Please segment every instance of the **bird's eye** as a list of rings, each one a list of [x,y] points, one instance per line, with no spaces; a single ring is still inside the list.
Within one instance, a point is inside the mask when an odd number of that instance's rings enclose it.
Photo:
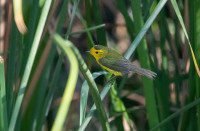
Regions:
[[[95,53],[98,54],[97,50]]]

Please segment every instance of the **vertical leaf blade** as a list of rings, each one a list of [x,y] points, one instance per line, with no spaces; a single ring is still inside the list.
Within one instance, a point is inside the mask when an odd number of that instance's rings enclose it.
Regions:
[[[0,129],[3,130],[7,131],[8,129],[8,122],[7,109],[6,94],[5,85],[5,81],[4,66],[4,61],[2,57],[0,55]]]
[[[142,77],[142,82],[144,90],[144,93],[146,101],[147,114],[149,122],[149,127],[152,128],[159,123],[158,113],[157,108],[154,91],[154,88],[153,81],[145,77]],[[141,66],[147,69],[151,69],[150,64],[149,56],[148,55],[147,44],[145,38],[141,39],[140,43],[138,46],[137,51],[138,53]],[[134,26],[135,24],[135,30],[137,34],[140,30],[141,30],[144,25],[142,24],[145,22],[143,22],[141,9],[139,8],[140,6],[140,0],[133,0],[132,3],[132,9],[135,20]]]

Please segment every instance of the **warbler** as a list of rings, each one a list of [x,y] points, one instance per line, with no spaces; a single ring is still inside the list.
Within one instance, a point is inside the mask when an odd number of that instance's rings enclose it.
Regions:
[[[110,72],[116,76],[121,76],[125,74],[129,74],[127,73],[132,72],[142,75],[143,75],[151,79],[153,79],[157,75],[156,73],[146,69],[144,69],[133,64],[128,60],[116,51],[113,49],[100,45],[96,45],[89,50],[90,54],[93,55],[99,65]]]

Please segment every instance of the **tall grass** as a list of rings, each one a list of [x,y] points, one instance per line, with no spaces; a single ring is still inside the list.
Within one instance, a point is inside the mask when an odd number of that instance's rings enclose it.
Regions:
[[[0,100],[1,98],[0,103],[0,110],[1,108],[0,113],[1,114],[0,121],[0,129],[3,130],[8,130],[8,122],[7,109],[6,94],[5,84],[5,80],[4,65],[4,61],[2,57],[0,57],[0,92],[1,90],[0,96]]]
[[[77,130],[81,131],[89,129],[108,130],[200,130],[200,109],[199,70],[198,66],[200,57],[199,52],[199,35],[200,31],[199,24],[199,0],[190,1],[188,0],[183,1],[167,0],[156,1],[134,0],[127,1],[119,0],[114,1],[98,0],[75,1],[65,0],[59,1],[45,0],[47,1],[37,0],[21,1],[14,0],[13,4],[6,1],[11,7],[7,6],[0,8],[3,12],[9,12],[12,6],[13,12],[7,18],[1,14],[5,19],[4,23],[13,23],[5,26],[12,30],[1,30],[6,36],[0,38],[0,43],[1,50],[0,55],[0,130],[4,131],[23,130]],[[153,80],[147,78],[139,75],[131,74],[109,80],[110,73],[100,71],[101,69],[94,61],[90,55],[84,52],[90,49],[95,43],[111,47],[123,52],[126,58],[137,63],[142,67],[153,71],[157,73],[157,77]],[[92,75],[90,72],[96,71]]]

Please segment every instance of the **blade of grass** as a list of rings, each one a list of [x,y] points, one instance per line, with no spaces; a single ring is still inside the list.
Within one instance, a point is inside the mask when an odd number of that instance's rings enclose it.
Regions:
[[[166,36],[170,35],[169,33],[168,35],[167,29],[165,17],[166,17],[166,8],[164,7],[162,11],[160,13],[159,17],[160,21],[158,22],[160,29],[160,42],[159,42],[161,50],[162,56],[162,61],[161,66],[162,66],[160,75],[158,79],[160,80],[155,81],[155,85],[157,98],[157,102],[160,108],[158,108],[159,115],[160,121],[164,120],[166,117],[170,115],[170,110],[169,112],[170,107],[170,103],[169,98],[170,100],[169,95],[170,97],[169,84],[170,84],[168,76],[168,64],[166,50]],[[162,130],[173,130],[171,124],[172,123],[170,123],[166,125]],[[161,87],[163,88],[160,88]]]
[[[165,49],[166,35],[170,35],[165,33],[167,32],[166,30],[167,26],[166,28],[166,20],[165,22],[166,13],[165,8],[162,12],[161,10],[160,17],[161,21],[159,27],[160,25],[160,33],[161,31],[160,40],[160,45],[162,52],[161,50],[162,54],[162,68],[163,72],[167,73],[167,68],[168,70],[167,63],[166,48]]]
[[[33,63],[36,53],[40,40],[45,23],[50,7],[52,0],[49,0],[45,1],[45,4],[42,10],[42,13],[40,17],[39,22],[35,35],[32,46],[28,60],[26,66],[25,71],[23,75],[20,87],[16,101],[12,114],[11,119],[9,126],[9,131],[13,131],[15,127],[15,125],[19,112],[22,102],[24,95],[25,90],[27,86],[28,81]]]
[[[65,121],[69,108],[72,98],[76,84],[76,83],[78,76],[78,62],[76,57],[70,47],[66,45],[71,45],[70,41],[65,41],[60,37],[58,35],[54,35],[54,39],[64,52],[67,56],[69,60],[71,69],[70,70],[69,76],[64,93],[61,104],[58,111],[55,121],[52,128],[52,131],[61,131],[63,127]]]
[[[86,16],[87,26],[90,27],[92,22],[91,20],[91,16],[90,12],[92,12],[91,5],[91,4],[90,0],[85,0],[85,12]]]
[[[92,12],[92,9],[90,0],[85,0],[85,13],[86,17],[85,15],[86,22],[86,26],[89,27],[91,27],[92,23],[92,18],[90,17],[92,17],[90,12]],[[88,49],[90,49],[94,43],[93,44],[93,40],[92,43],[89,36],[89,39],[86,41],[89,41],[89,44],[87,46]]]
[[[81,92],[80,101],[80,124],[78,125],[81,125],[85,119],[86,110],[88,97],[89,87],[87,81],[83,81],[85,82],[82,84]],[[109,72],[100,71],[102,72],[96,72],[92,73],[93,80],[94,79],[95,79],[101,75],[104,75],[108,73]]]
[[[151,128],[158,124],[159,123],[158,112],[155,98],[154,89],[153,81],[143,76],[142,77],[142,81],[144,94],[146,102],[147,115],[149,122],[149,128]],[[147,69],[151,69],[150,64],[149,56],[148,55],[147,44],[145,38],[141,39],[140,43],[138,46],[137,51],[139,58],[141,66]],[[144,29],[143,24],[142,13],[140,7],[140,0],[133,0],[131,4],[132,5],[132,9],[135,20],[134,24],[136,33],[137,33],[141,30],[142,26]]]
[[[4,66],[4,61],[2,57],[0,55],[0,129],[3,131],[3,130],[7,131],[8,129],[8,123],[7,108],[6,96],[5,81]]]
[[[188,42],[192,56],[195,67],[198,75],[200,78],[200,73],[198,65],[196,61],[196,59],[191,45],[190,42],[186,29],[184,23],[180,12],[177,4],[175,0],[171,0],[172,5],[178,18],[184,33]]]
[[[78,130],[79,131],[84,131],[87,126],[92,118],[92,117],[96,111],[97,110],[95,104],[94,104],[88,113],[81,125]],[[104,99],[106,95],[109,91],[112,85],[112,82],[108,82],[110,83],[107,83],[100,94],[101,100],[103,100]]]
[[[7,108],[8,114],[8,120],[10,120],[11,115],[13,107],[14,97],[13,90],[13,86],[15,81],[15,77],[14,75],[16,71],[15,60],[17,43],[20,38],[19,35],[19,33],[15,24],[13,20],[12,22],[12,28],[10,48],[9,50],[8,59],[7,76],[6,86],[7,98],[7,102],[8,110]]]
[[[23,53],[22,65],[21,66],[20,76],[22,76],[22,74],[23,74],[25,70],[24,69],[26,65],[31,48],[32,44],[32,43],[34,36],[35,31],[37,22],[38,22],[37,16],[38,16],[39,9],[38,2],[39,4],[39,0],[34,0],[32,6],[33,4],[32,9],[30,15],[31,19],[29,19],[28,28],[29,29],[26,36],[25,35],[25,39],[24,43],[25,45]]]
[[[100,24],[102,25],[98,25],[93,27],[87,28],[83,30],[76,32],[72,32],[68,35],[75,35],[87,32],[95,30],[100,28],[105,27],[105,24]]]
[[[154,2],[156,2],[158,1],[150,0],[147,2],[148,1],[144,2],[143,10],[144,14],[144,21],[146,21],[149,16],[151,12],[150,13],[151,9],[151,8]]]
[[[90,88],[90,92],[91,91],[94,102],[97,107],[97,109],[100,119],[100,121],[102,125],[103,130],[107,130],[109,131],[110,129],[110,128],[106,114],[101,101],[97,87],[93,79],[91,74],[86,65],[82,57],[76,47],[69,43],[67,44],[70,44],[69,47],[70,45],[72,49],[75,54],[77,59],[78,59],[80,71],[81,71],[84,77],[87,81]],[[56,33],[55,36],[58,36]]]
[[[161,127],[172,120],[172,119],[176,117],[182,113],[192,108],[193,107],[198,105],[199,103],[200,105],[200,98],[197,99],[189,104],[180,109],[168,117],[157,125],[150,130],[151,131],[153,131]]]
[[[73,7],[71,16],[68,28],[65,38],[66,39],[70,38],[69,37],[70,31],[71,33],[72,23],[73,22],[76,12],[76,11],[78,7],[80,0],[74,0],[74,6]]]
[[[92,11],[94,19],[94,21],[95,21],[97,25],[99,25],[103,23],[100,7],[98,2],[102,2],[97,0],[92,0],[92,5],[93,11]],[[106,34],[104,29],[102,28],[101,28],[96,31],[97,33],[97,41],[103,45],[105,46],[107,42],[106,43],[106,38],[105,34]]]
[[[115,89],[116,87],[116,83],[114,83],[111,88],[110,93],[112,105],[113,105],[115,114],[117,113],[115,112],[123,112],[123,116],[124,116],[127,122],[130,129],[130,130],[134,130],[133,129],[131,125],[131,121],[129,116],[127,112],[126,113],[126,108],[123,102],[120,98],[117,93],[117,90]],[[117,119],[115,120],[116,124],[118,130],[121,130],[121,127],[124,127],[120,125],[124,124],[121,122],[121,119]],[[126,129],[125,126],[124,129]]]
[[[87,23],[86,22],[81,14],[79,10],[78,9],[77,14],[82,23],[86,30],[87,29],[88,29]],[[87,35],[89,39],[89,43],[92,44],[88,46],[90,47],[94,46],[94,44],[91,33],[88,31],[87,30]],[[103,25],[105,25],[104,23]]]
[[[65,20],[67,14],[66,9],[67,11],[68,7],[69,0],[64,0],[63,5],[60,12],[59,17],[59,19],[57,29],[56,31],[59,33],[61,32],[62,26]],[[53,45],[54,45],[54,44],[53,43]]]
[[[55,90],[57,89],[56,86],[59,76],[59,73],[61,69],[62,61],[64,57],[64,54],[61,54],[59,57],[56,67],[53,77],[51,81],[49,89],[46,97],[45,98],[45,102],[44,102],[42,110],[38,119],[38,123],[36,129],[36,130],[40,131],[38,130],[42,130],[42,127],[45,122],[45,118],[46,118],[50,109],[51,102],[53,98]]]
[[[131,45],[127,51],[126,50],[125,56],[128,60],[132,54],[135,50],[136,48],[139,44],[141,40],[144,36],[147,31],[157,16],[160,12],[164,5],[166,4],[167,0],[163,0],[159,1],[159,2],[155,9],[148,19],[147,21],[142,28],[135,39],[131,44]]]
[[[46,0],[39,0],[39,6],[42,7],[44,5],[45,1]]]

